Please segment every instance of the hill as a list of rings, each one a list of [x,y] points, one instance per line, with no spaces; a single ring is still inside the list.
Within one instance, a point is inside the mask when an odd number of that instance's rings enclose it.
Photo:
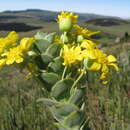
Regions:
[[[99,18],[97,19],[93,19],[86,21],[86,23],[93,24],[99,26],[113,26],[126,24],[130,24],[130,21],[125,20],[121,19],[113,18]]]
[[[25,19],[29,18],[27,19],[32,18],[36,18],[38,20],[42,20],[51,22],[49,21],[55,21],[56,18],[59,13],[60,12],[50,11],[45,10],[33,9],[26,9],[28,10],[14,11],[5,11],[0,13],[0,21],[3,20],[8,20],[21,18]],[[110,16],[96,15],[98,14],[83,13],[77,13],[79,16],[79,20],[86,21],[84,20],[89,20],[99,18],[107,18]]]
[[[58,26],[56,22],[57,14],[58,16],[59,12],[43,10],[35,9],[26,9],[28,10],[12,11],[5,11],[0,13],[0,33],[1,31],[3,32],[1,36],[5,33],[12,30],[19,32],[21,37],[26,36],[30,36],[34,35],[37,31],[50,32],[57,32],[58,30]],[[130,29],[129,31],[130,25],[130,20],[120,19],[122,18],[117,17],[113,17],[100,15],[87,13],[75,13],[79,15],[79,24],[84,27],[94,31],[100,31],[102,32],[100,36],[101,43],[107,44],[110,43],[114,43],[116,38],[124,36],[125,32],[128,32],[130,35]]]

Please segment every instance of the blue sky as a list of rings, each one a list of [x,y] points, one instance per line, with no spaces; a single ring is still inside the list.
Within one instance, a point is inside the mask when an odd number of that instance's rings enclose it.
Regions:
[[[43,9],[48,10],[61,11],[65,10],[78,12],[91,13],[107,15],[113,16],[117,16],[126,18],[129,17],[130,19],[130,0],[0,0],[0,11],[9,10],[15,10],[32,9],[30,8],[37,9]]]

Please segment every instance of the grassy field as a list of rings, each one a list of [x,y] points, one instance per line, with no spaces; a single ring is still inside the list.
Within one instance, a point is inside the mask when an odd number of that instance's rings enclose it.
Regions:
[[[130,128],[130,71],[129,67],[130,65],[129,58],[130,60],[130,43],[125,43],[114,47],[104,48],[105,51],[110,52],[114,55],[118,57],[118,63],[120,67],[120,72],[116,73],[111,71],[110,82],[105,88],[99,82],[97,75],[90,73],[88,73],[89,80],[88,85],[86,89],[86,119],[88,122],[90,130],[129,130]],[[0,130],[54,130],[56,129],[53,124],[53,120],[49,112],[47,107],[41,104],[36,104],[36,100],[41,97],[47,97],[47,91],[43,90],[44,86],[41,85],[37,80],[33,79],[26,79],[26,74],[21,72],[19,69],[12,67],[7,67],[3,69],[5,70],[1,70],[0,77],[0,100],[1,104],[0,111]],[[86,130],[89,128],[85,129]]]
[[[130,42],[122,42],[116,45],[115,41],[116,37],[122,37],[126,31],[130,34],[130,24],[126,24],[107,27],[101,26],[97,26],[92,24],[88,24],[82,20],[81,25],[95,31],[101,31],[101,39],[99,39],[101,43],[107,46],[103,48],[106,53],[111,53],[117,57],[119,62],[118,63],[120,68],[120,72],[116,73],[111,71],[110,81],[108,85],[104,87],[99,83],[97,75],[92,73],[88,73],[89,81],[86,87],[86,99],[85,97],[86,105],[86,114],[87,126],[85,130],[130,130]],[[40,82],[35,79],[26,79],[26,74],[22,72],[16,67],[10,67],[6,66],[0,73],[0,104],[1,102],[0,109],[0,130],[57,130],[53,124],[53,120],[49,111],[47,107],[41,104],[37,104],[36,100],[41,97],[47,97],[47,92],[43,88],[45,87],[40,84]],[[57,24],[53,21],[49,22],[43,21],[39,21],[36,19],[26,21],[22,20],[29,25],[37,26],[41,26],[41,29],[37,30],[33,30],[28,32],[19,32],[21,37],[28,36],[33,36],[37,31],[50,32],[57,31]],[[0,31],[1,36],[6,34],[9,31]],[[20,18],[17,22],[21,22]],[[14,22],[13,20],[10,22]]]

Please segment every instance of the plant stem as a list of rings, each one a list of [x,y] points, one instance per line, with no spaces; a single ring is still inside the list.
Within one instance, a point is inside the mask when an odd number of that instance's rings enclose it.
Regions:
[[[63,35],[63,45],[65,42],[65,37],[67,33],[68,32],[64,32]]]
[[[63,80],[67,69],[67,66],[65,66],[62,76],[62,80]]]
[[[71,91],[70,93],[71,93],[73,92],[72,91],[82,77],[84,73],[84,69],[82,72],[78,77],[75,82],[74,82],[70,91]]]

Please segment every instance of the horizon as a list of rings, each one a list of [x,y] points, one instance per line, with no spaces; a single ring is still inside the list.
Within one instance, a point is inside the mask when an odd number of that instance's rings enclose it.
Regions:
[[[47,11],[52,12],[57,12],[57,13],[62,11],[49,10],[45,9],[31,8],[26,8],[28,9],[15,10],[8,10],[0,11],[0,13],[3,13],[7,11],[8,13],[8,11],[13,12],[18,11],[22,11],[35,10]],[[68,12],[76,13],[81,14],[79,13],[84,14],[91,14],[104,16],[113,17],[117,17],[122,18],[118,16],[105,15],[103,14],[90,13],[86,12],[81,12],[73,11],[61,10],[65,12],[67,11]]]
[[[1,0],[0,8],[0,12],[7,11],[15,11],[31,9],[36,9],[52,11],[57,11],[57,12],[65,10],[68,11],[72,12],[85,13],[95,14],[107,16],[111,16],[125,18],[130,18],[130,13],[129,15],[130,9],[130,1],[128,0],[123,0],[125,1],[119,0],[114,0],[116,1],[110,0],[105,0],[107,1],[101,0],[97,0],[99,1],[94,0],[92,1],[86,0],[82,0],[78,1],[78,0],[73,1],[65,0],[60,1],[60,0],[51,1],[51,0],[46,1],[38,0],[37,1],[33,0],[27,0],[29,1],[24,0],[20,1],[16,0],[10,0],[12,1],[6,0],[2,1]],[[66,4],[66,5],[64,4],[65,2]],[[69,3],[69,7],[68,5]]]

